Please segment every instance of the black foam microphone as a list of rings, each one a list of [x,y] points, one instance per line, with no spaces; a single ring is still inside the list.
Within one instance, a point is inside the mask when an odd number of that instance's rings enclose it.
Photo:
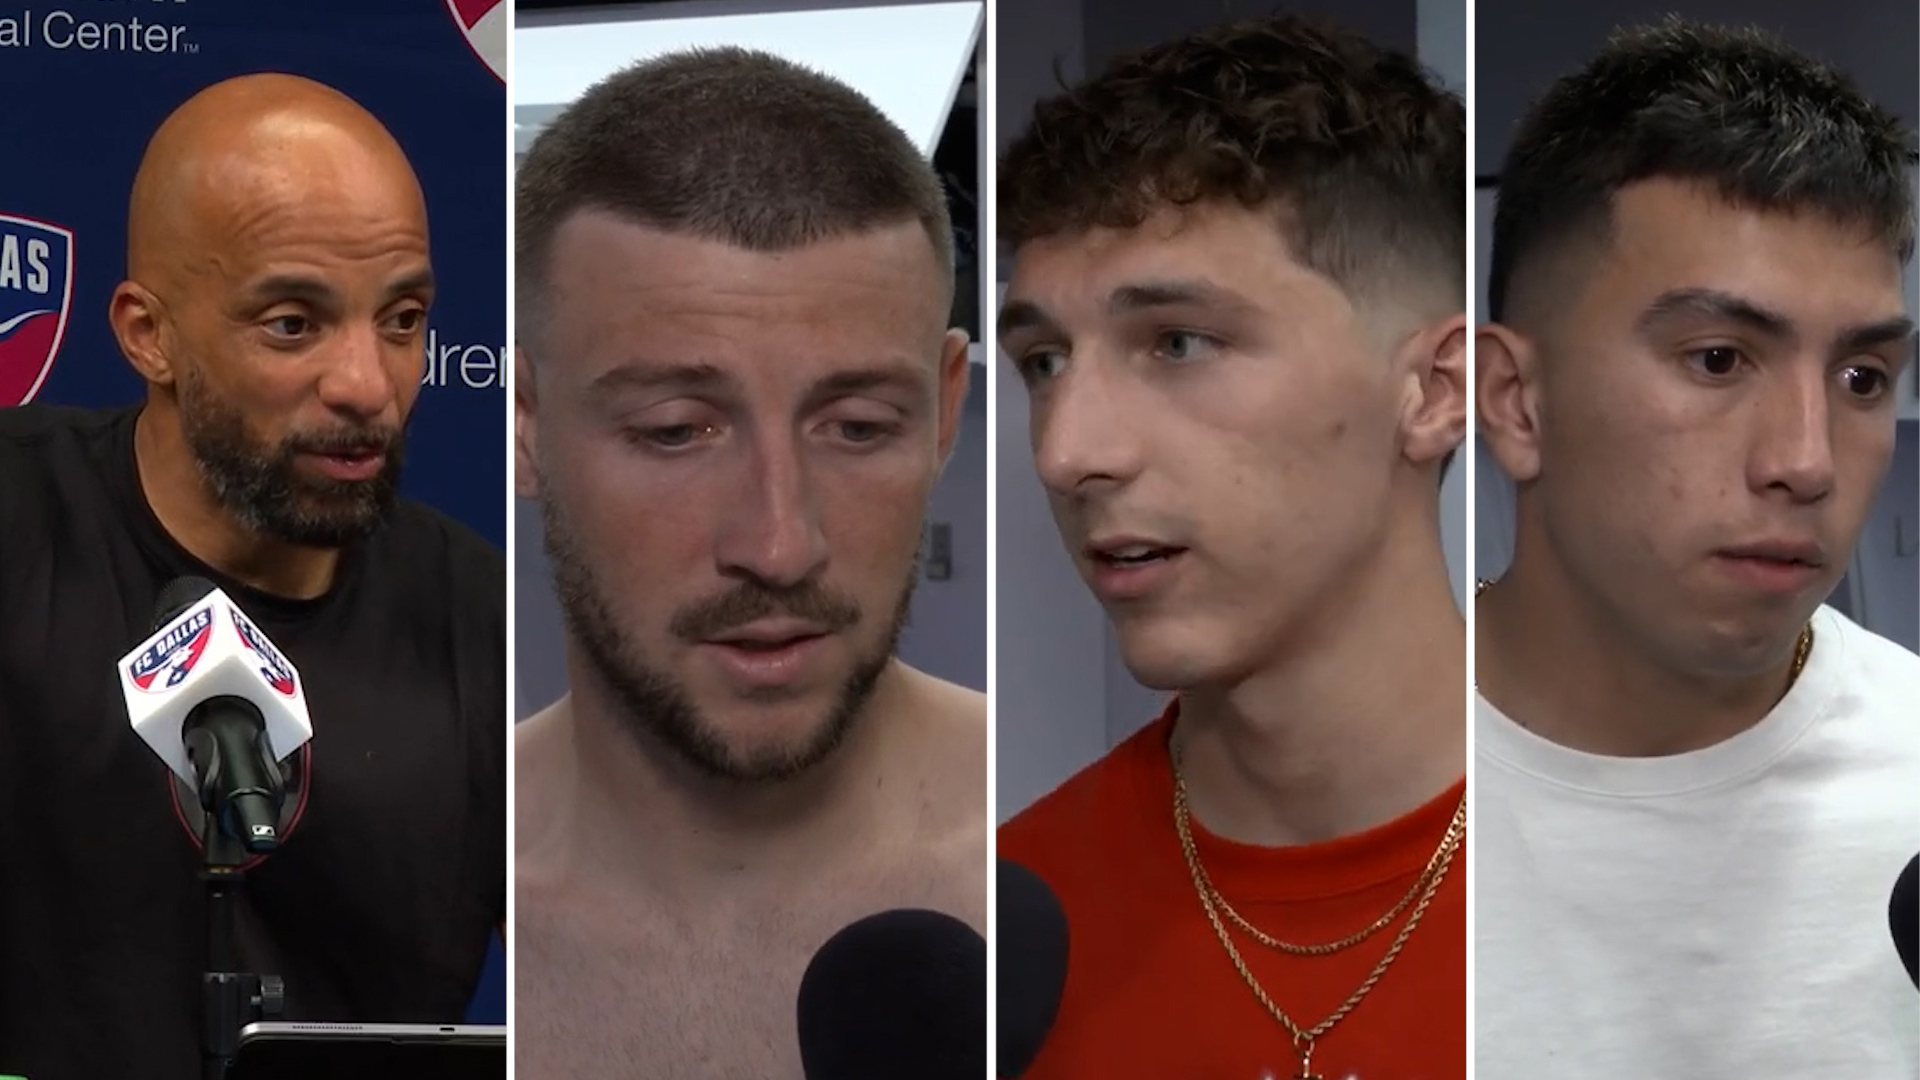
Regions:
[[[1911,979],[1920,989],[1920,854],[1908,862],[1893,887],[1889,907],[1890,926],[1897,951]]]
[[[151,628],[157,631],[176,618],[201,599],[214,591],[215,587],[212,582],[200,577],[187,576],[172,580],[160,590],[155,604],[156,612]]]
[[[802,977],[797,1004],[798,1033],[804,1076],[811,1080],[978,1080],[986,1074],[986,949],[984,937],[960,920],[934,911],[901,908],[865,917],[836,933],[815,954]]]
[[[1056,1020],[1067,977],[1069,938],[1067,918],[1054,892],[1031,869],[1001,858],[996,870],[996,1009],[997,1027],[996,1074],[1006,1080],[1017,1080],[1032,1066]]]

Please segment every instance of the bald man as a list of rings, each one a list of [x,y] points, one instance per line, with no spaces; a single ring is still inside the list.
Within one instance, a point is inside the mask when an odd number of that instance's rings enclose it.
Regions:
[[[316,738],[288,762],[284,847],[249,870],[234,925],[239,970],[284,978],[287,1020],[458,1022],[505,910],[504,564],[499,552],[458,523],[396,497],[404,430],[418,390],[433,283],[423,194],[402,150],[379,122],[345,96],[310,81],[272,74],[219,83],[184,103],[155,133],[132,185],[127,279],[113,292],[108,313],[122,353],[147,384],[144,403],[100,412],[36,405],[0,411],[0,1027],[0,1072],[45,1077],[198,1077],[206,929],[196,803],[130,729],[114,671],[117,659],[148,636],[159,591],[182,575],[211,579],[250,615],[304,675]]]

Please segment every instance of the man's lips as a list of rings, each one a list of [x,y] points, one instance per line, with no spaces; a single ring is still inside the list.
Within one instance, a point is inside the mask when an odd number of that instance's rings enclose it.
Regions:
[[[1816,543],[1809,541],[1780,539],[1749,542],[1721,549],[1716,554],[1726,558],[1755,560],[1765,562],[1783,564],[1796,564],[1815,569],[1823,567],[1827,561],[1824,549]]]
[[[832,630],[821,624],[799,620],[782,619],[778,620],[762,620],[705,638],[706,643],[757,651],[771,651],[804,641],[825,636]]]
[[[1104,602],[1110,604],[1137,602],[1166,592],[1173,584],[1188,548],[1157,537],[1113,534],[1099,537],[1082,550],[1090,565],[1089,582],[1096,595]]]
[[[792,689],[806,683],[809,674],[828,653],[833,628],[820,624],[788,619],[760,621],[713,635],[700,640],[701,652],[714,660],[727,679],[737,686],[756,688],[759,692]]]
[[[1144,566],[1179,554],[1188,549],[1183,546],[1151,537],[1124,535],[1100,537],[1084,547],[1085,556],[1098,565],[1120,568]]]
[[[1825,552],[1815,543],[1792,540],[1769,540],[1733,546],[1714,552],[1714,564],[1733,580],[1758,591],[1783,596],[1797,596],[1817,584],[1826,561]]]
[[[386,454],[382,448],[362,448],[358,449],[307,450],[302,453],[317,464],[320,470],[333,478],[343,480],[360,480],[369,479],[379,474],[385,464]]]

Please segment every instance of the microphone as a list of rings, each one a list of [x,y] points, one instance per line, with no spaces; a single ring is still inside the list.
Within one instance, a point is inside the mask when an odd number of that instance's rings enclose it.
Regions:
[[[805,1080],[978,1080],[986,1074],[986,943],[981,935],[953,916],[927,910],[899,909],[866,916],[833,935],[811,959],[800,983],[797,1010],[800,1050]]]
[[[1920,989],[1920,854],[1907,863],[1893,888],[1889,906],[1890,926],[1897,951],[1910,978]]]
[[[996,1074],[1005,1080],[1017,1080],[1032,1066],[1056,1020],[1067,977],[1069,938],[1068,921],[1056,895],[1041,878],[1020,864],[1003,859],[997,861],[996,1000],[997,1031]]]
[[[153,635],[119,661],[119,675],[132,729],[175,774],[193,787],[202,806],[224,834],[255,855],[269,853],[279,846],[278,816],[286,789],[277,765],[311,737],[312,728],[299,676],[292,665],[227,595],[203,578],[183,577],[168,584],[159,594]]]

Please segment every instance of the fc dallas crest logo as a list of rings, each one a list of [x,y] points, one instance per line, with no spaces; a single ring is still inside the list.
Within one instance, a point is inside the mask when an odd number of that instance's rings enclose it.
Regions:
[[[47,378],[64,335],[72,300],[74,234],[66,227],[19,215],[0,213],[0,407],[19,405],[32,400]]]
[[[503,83],[509,15],[509,6],[506,0],[445,0],[448,9],[475,53]]]

